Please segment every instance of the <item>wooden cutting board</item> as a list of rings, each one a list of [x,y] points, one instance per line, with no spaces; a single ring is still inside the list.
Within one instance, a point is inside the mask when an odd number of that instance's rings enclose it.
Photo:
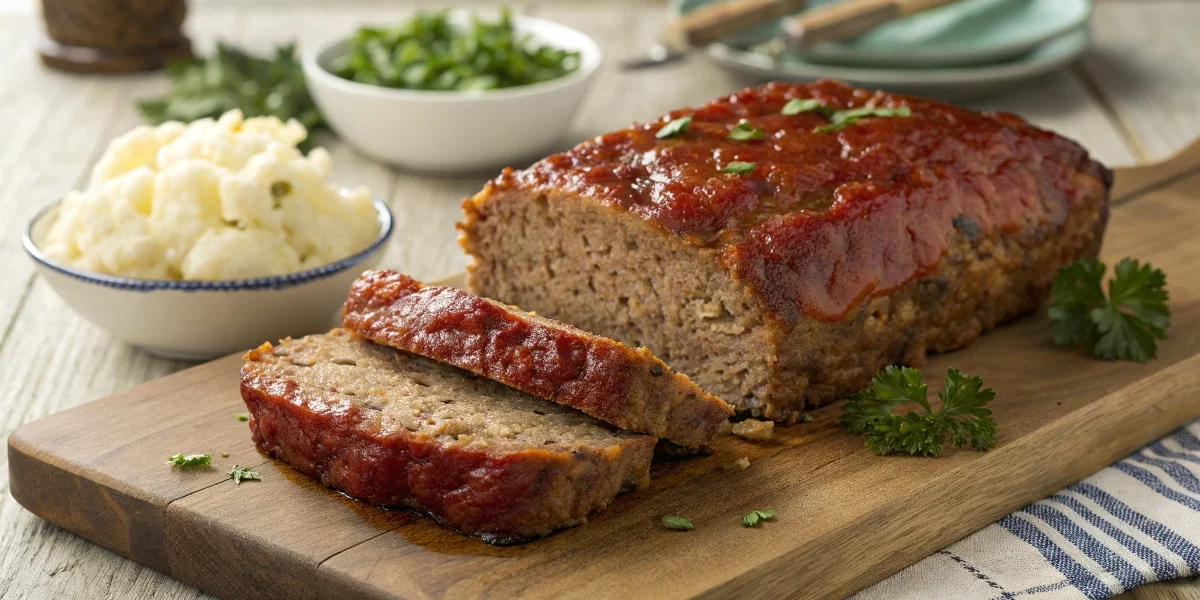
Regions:
[[[1000,429],[997,448],[986,453],[952,450],[937,458],[877,457],[836,426],[837,406],[814,411],[815,421],[782,429],[766,444],[723,438],[715,455],[654,465],[651,487],[622,497],[590,523],[526,545],[497,548],[456,534],[410,512],[378,510],[333,492],[255,451],[247,426],[233,415],[245,410],[238,392],[239,357],[226,357],[21,426],[8,439],[11,493],[27,509],[59,527],[225,598],[407,598],[834,597],[861,589],[1015,510],[1099,469],[1200,414],[1200,177],[1195,161],[1120,172],[1113,196],[1123,201],[1113,211],[1103,259],[1135,256],[1167,272],[1173,323],[1157,359],[1148,363],[1106,362],[1051,345],[1045,316],[1030,317],[985,336],[968,349],[933,358],[925,372],[937,381],[950,365],[980,376],[999,394],[992,404]],[[168,454],[212,452],[214,468],[183,472],[163,465]],[[740,515],[755,508],[777,508],[777,518],[753,530],[740,525]],[[263,480],[236,485],[225,475],[233,464],[254,466]],[[659,522],[664,515],[684,515],[696,525],[692,532],[668,532]],[[748,456],[749,470],[723,471],[721,466]]]

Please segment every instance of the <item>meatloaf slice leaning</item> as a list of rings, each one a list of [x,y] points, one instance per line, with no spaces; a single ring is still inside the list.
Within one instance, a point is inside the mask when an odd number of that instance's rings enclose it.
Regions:
[[[261,450],[329,486],[376,505],[409,507],[423,511],[447,526],[497,544],[521,541],[585,522],[590,514],[604,508],[622,490],[646,485],[656,438],[619,431],[586,415],[419,356],[379,346],[343,330],[265,345],[246,354],[240,390],[250,412],[253,438]]]
[[[806,405],[819,404],[864,387],[876,370],[889,364],[921,365],[927,353],[959,349],[1000,323],[1035,310],[1045,299],[1052,276],[1062,265],[1098,251],[1108,216],[1109,171],[1071,141],[1006,114],[980,113],[913,97],[857,89],[824,80],[813,84],[773,84],[747,89],[697,108],[673,111],[656,121],[601,135],[519,172],[507,170],[465,203],[460,242],[473,259],[467,274],[473,291],[651,351],[741,411],[781,421],[794,421]],[[691,118],[681,133],[660,140],[655,135],[668,121]],[[861,108],[856,117],[831,124],[833,111]],[[733,127],[745,130],[758,139],[730,140]],[[891,118],[870,115],[872,107],[893,109]]]
[[[427,286],[403,274],[388,270],[371,270],[354,282],[342,312],[342,326],[377,343],[409,351],[471,371],[534,395],[575,408],[627,430],[661,437],[687,449],[712,450],[717,429],[734,411],[729,404],[697,387],[687,376],[675,372],[644,348],[632,349],[621,343],[457,289],[443,286]]]

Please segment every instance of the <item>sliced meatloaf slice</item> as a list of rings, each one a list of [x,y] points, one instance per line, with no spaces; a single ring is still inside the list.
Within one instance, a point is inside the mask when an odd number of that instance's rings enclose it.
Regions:
[[[862,389],[876,370],[890,364],[921,365],[927,353],[959,349],[997,325],[1035,310],[1045,300],[1054,272],[1075,259],[1097,253],[1106,225],[1111,174],[1075,142],[1032,126],[1012,115],[974,112],[938,102],[824,81],[810,84],[775,83],[747,89],[696,108],[675,110],[656,121],[601,135],[521,171],[507,170],[465,203],[460,242],[473,259],[467,274],[471,291],[649,350],[743,413],[793,422],[804,408]],[[662,139],[655,135],[667,122],[688,117],[689,125]],[[735,127],[760,133],[753,139],[730,139]]]
[[[732,414],[732,406],[699,388],[686,376],[675,372],[644,348],[632,349],[616,341],[590,334],[577,328],[450,287],[425,285],[403,274],[388,270],[374,270],[364,273],[352,286],[341,316],[344,327],[375,342],[416,353],[481,375],[534,395],[575,408],[627,430],[664,438],[687,449],[711,450],[719,426]]]
[[[522,541],[585,522],[590,514],[604,508],[620,491],[645,485],[656,439],[619,430],[579,412],[428,359],[374,344],[342,329],[330,333],[264,345],[246,354],[241,376],[241,393],[249,410],[254,441],[262,451],[347,494],[379,506],[401,506],[423,511],[447,526],[497,544]]]

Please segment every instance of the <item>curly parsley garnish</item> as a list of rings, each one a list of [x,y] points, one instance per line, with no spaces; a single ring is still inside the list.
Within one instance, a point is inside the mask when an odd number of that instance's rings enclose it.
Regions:
[[[261,480],[260,473],[253,471],[248,467],[243,467],[235,464],[228,474],[233,481],[238,485],[244,480]]]
[[[687,130],[692,120],[692,116],[684,116],[671,121],[658,130],[654,136],[658,139],[667,139],[681,134]]]
[[[867,446],[880,455],[907,453],[912,455],[935,456],[942,450],[947,433],[951,436],[952,444],[960,447],[970,443],[975,450],[987,450],[995,445],[996,423],[985,405],[995,397],[995,392],[989,388],[982,388],[982,377],[969,377],[952,368],[947,371],[944,391],[937,393],[943,405],[935,412],[928,401],[926,388],[919,370],[905,367],[889,366],[876,374],[870,387],[857,393],[843,409],[839,424],[855,433],[865,434]],[[893,410],[906,403],[916,403],[924,412],[910,411],[906,414],[894,414]]]
[[[754,527],[763,521],[773,519],[776,514],[776,510],[772,509],[757,509],[749,512],[742,516],[742,524],[746,527]]]
[[[887,118],[902,117],[911,117],[911,108],[904,106],[895,108],[881,107],[862,107],[836,111],[829,117],[831,124],[814,128],[813,133],[822,133],[833,132],[856,123],[864,118],[873,117]]]
[[[1156,339],[1165,339],[1170,312],[1166,304],[1165,275],[1162,271],[1129,258],[1122,259],[1115,267],[1113,278],[1109,281],[1107,298],[1101,284],[1107,265],[1092,258],[1083,258],[1060,270],[1052,280],[1051,297],[1052,303],[1048,311],[1054,343],[1059,346],[1074,345],[1089,347],[1095,356],[1109,360],[1124,359],[1143,362],[1156,356]]]
[[[170,456],[166,464],[183,468],[192,468],[209,467],[211,464],[211,454],[206,454],[184,455],[183,453]]]

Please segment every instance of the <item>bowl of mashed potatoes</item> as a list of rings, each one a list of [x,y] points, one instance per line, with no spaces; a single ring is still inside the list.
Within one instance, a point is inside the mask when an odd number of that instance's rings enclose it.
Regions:
[[[331,183],[332,157],[320,147],[303,154],[296,146],[308,136],[302,124],[270,117],[245,118],[236,109],[214,119],[138,127],[113,141],[93,169],[85,189],[71,192],[36,216],[24,234],[24,247],[57,294],[77,313],[121,339],[162,357],[199,360],[254,347],[263,341],[321,331],[331,326],[352,279],[377,263],[394,228],[390,209],[365,188],[345,189]]]

